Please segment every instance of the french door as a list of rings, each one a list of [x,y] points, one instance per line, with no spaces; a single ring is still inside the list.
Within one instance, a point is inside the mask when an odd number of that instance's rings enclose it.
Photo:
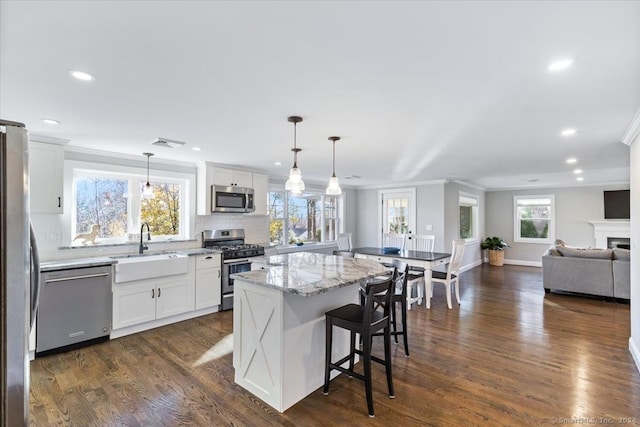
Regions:
[[[380,232],[378,240],[379,246],[383,245],[382,235],[386,233],[399,234],[407,234],[406,249],[413,250],[413,241],[410,235],[415,234],[416,220],[416,192],[415,188],[407,188],[405,189],[387,189],[379,191],[379,204],[381,208],[379,222],[379,228]]]

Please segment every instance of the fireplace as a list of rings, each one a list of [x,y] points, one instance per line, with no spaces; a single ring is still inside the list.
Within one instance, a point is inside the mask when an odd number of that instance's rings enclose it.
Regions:
[[[618,247],[626,247],[620,245],[625,245],[630,248],[630,221],[618,221],[611,220],[607,221],[590,221],[594,228],[595,248],[612,248],[610,240]]]
[[[613,249],[612,248],[630,249],[630,238],[611,237],[607,237],[607,248]]]

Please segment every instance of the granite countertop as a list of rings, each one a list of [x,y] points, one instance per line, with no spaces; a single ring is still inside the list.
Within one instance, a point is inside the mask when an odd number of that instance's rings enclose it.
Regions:
[[[92,267],[116,264],[119,257],[126,257],[128,254],[119,255],[115,254],[110,256],[93,257],[85,258],[73,258],[49,261],[41,262],[40,269],[41,272],[54,271],[78,268]],[[202,255],[220,253],[220,251],[206,248],[194,248],[190,249],[181,249],[173,251],[149,252],[145,252],[145,254],[150,255],[165,253],[178,253],[190,256]]]
[[[365,259],[349,258],[310,252],[297,252],[299,253],[286,254],[264,257],[268,267],[264,269],[234,274],[230,277],[257,285],[276,289],[302,296],[311,296],[331,291],[333,289],[346,286],[387,273],[387,269],[378,262]]]

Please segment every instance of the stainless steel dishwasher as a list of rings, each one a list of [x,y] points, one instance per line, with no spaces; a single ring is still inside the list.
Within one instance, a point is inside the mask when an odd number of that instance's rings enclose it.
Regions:
[[[112,295],[111,265],[104,266],[68,269],[42,273],[41,284],[40,304],[37,316],[36,337],[36,356],[69,349],[108,339],[111,329]]]

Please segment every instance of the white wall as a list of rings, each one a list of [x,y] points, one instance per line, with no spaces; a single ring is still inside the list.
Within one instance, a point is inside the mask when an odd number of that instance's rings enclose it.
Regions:
[[[514,243],[514,195],[555,195],[555,212],[556,218],[554,239],[562,239],[568,244],[574,246],[595,247],[594,230],[589,221],[604,220],[604,206],[603,191],[608,190],[628,189],[626,187],[592,186],[594,187],[581,187],[542,189],[533,189],[510,191],[493,191],[486,194],[487,209],[486,230],[488,236],[497,236],[502,238],[510,244],[511,248],[506,249],[505,256],[505,263],[520,263],[524,264],[541,263],[541,257],[550,244],[522,243]]]
[[[631,263],[631,293],[630,297],[631,327],[631,336],[629,342],[630,350],[634,358],[637,367],[640,371],[640,138],[636,138],[635,142],[631,145],[630,157],[631,205],[631,236],[632,240]]]
[[[439,252],[451,252],[451,241],[458,238],[459,216],[458,200],[459,191],[478,195],[479,202],[478,235],[481,239],[484,234],[485,214],[485,192],[460,184],[451,182],[447,183],[440,183],[427,184],[405,187],[408,188],[416,188],[416,227],[415,234],[434,234],[436,238],[435,250]],[[358,216],[354,238],[354,246],[378,246],[378,239],[380,232],[378,228],[380,211],[379,200],[380,189],[361,189],[357,191]],[[473,266],[481,263],[481,253],[479,247],[479,241],[470,242],[465,249],[463,266]],[[431,225],[433,230],[427,231],[426,226]]]

